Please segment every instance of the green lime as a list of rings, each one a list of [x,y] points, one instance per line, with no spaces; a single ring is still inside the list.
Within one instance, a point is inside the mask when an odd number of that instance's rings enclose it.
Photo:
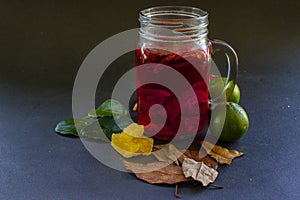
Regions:
[[[225,92],[227,101],[238,103],[240,99],[240,90],[237,84],[234,84],[232,80],[228,82],[229,83],[225,86],[227,79],[224,77],[220,78],[213,78],[210,82],[210,95],[212,99],[214,99],[220,96],[221,96],[222,93],[225,87]]]
[[[228,100],[231,96],[234,89],[234,84],[232,80],[227,83],[229,84],[225,85],[226,83],[227,78],[223,77],[222,78],[223,83],[225,86],[226,99]]]
[[[214,99],[220,96],[222,93],[224,87],[223,83],[220,78],[214,78],[210,80],[209,85],[210,98],[213,99]]]
[[[246,111],[239,105],[233,102],[227,102],[226,105],[226,112],[225,123],[222,119],[224,116],[220,105],[215,108],[216,113],[215,117],[212,117],[210,128],[215,133],[221,132],[219,131],[222,130],[219,138],[221,141],[228,142],[232,142],[236,141],[242,137],[244,136],[248,129],[249,125],[249,120]],[[224,126],[222,127],[221,127],[223,123],[221,122],[224,122]]]
[[[240,99],[240,90],[237,84],[236,83],[233,91],[231,95],[232,96],[230,96],[226,99],[231,102],[238,103],[239,103]]]
[[[227,101],[237,103],[239,103],[240,97],[240,90],[237,84],[236,83],[233,88],[233,82],[234,81],[229,81],[228,85],[225,88],[226,95]],[[226,79],[226,77],[222,77],[223,83],[226,84],[227,77]]]
[[[224,79],[224,78],[213,78],[210,82],[209,86],[210,94],[211,99],[213,99],[217,98],[221,96],[223,91],[224,91],[224,86],[225,88],[226,96],[232,95],[231,94],[233,90],[233,86],[232,82],[228,82],[230,83],[225,86]],[[226,82],[226,78],[225,77],[225,82]]]

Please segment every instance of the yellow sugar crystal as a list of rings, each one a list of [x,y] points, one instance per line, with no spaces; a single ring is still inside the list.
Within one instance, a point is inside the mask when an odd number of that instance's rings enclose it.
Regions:
[[[126,133],[129,135],[136,137],[142,137],[144,132],[144,126],[142,125],[136,124],[138,123],[133,123],[131,124],[122,131]]]
[[[123,132],[119,134],[112,134],[112,139],[111,144],[114,149],[123,156],[123,157],[128,158],[139,155],[150,155],[153,147],[154,142],[152,138],[144,137],[135,137],[124,132]]]

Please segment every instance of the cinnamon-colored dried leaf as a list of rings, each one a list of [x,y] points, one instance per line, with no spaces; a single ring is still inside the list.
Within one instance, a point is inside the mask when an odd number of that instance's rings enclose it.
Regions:
[[[218,175],[218,172],[214,169],[208,166],[203,162],[198,162],[194,160],[189,158],[185,158],[182,165],[183,172],[186,178],[191,177],[195,180],[199,181],[205,186],[209,185],[209,184],[214,182]]]
[[[170,162],[169,161],[169,159],[165,150],[163,149],[159,149],[161,150],[154,151],[153,150],[152,155],[159,161],[171,163],[174,161]]]
[[[181,164],[185,158],[190,158],[194,160],[199,162],[203,162],[210,167],[217,169],[218,165],[218,164],[215,159],[214,159],[205,153],[203,153],[197,150],[178,150],[174,145],[170,144],[168,146],[164,145],[154,145],[153,148],[152,154],[160,161],[171,163],[173,163],[176,157]],[[178,166],[179,163],[175,161],[175,162]],[[166,148],[163,147],[167,146],[166,147]]]
[[[156,145],[158,144],[154,145],[153,146],[153,147],[152,151],[156,151],[161,149],[165,147],[166,145],[167,144],[162,144]]]
[[[203,162],[208,166],[216,170],[218,168],[218,164],[215,159],[214,159],[208,155],[205,156],[200,153],[198,152],[200,151],[192,150],[186,150],[184,153],[185,157],[187,157],[199,162]],[[181,162],[182,164],[182,162],[184,158],[183,158]]]
[[[175,184],[181,182],[191,181],[193,179],[186,178],[184,175],[181,167],[176,165],[165,163],[167,162],[156,162],[144,164],[138,163],[129,162],[124,160],[123,162],[126,168],[127,169],[133,172],[136,176],[138,178],[149,183],[154,184]]]
[[[184,153],[176,148],[173,144],[169,144],[169,149],[168,149],[170,154],[174,156],[175,157],[180,161],[179,159],[180,157],[184,157]],[[179,165],[178,160],[176,164]]]
[[[203,147],[211,157],[213,157],[218,163],[223,164],[231,164],[233,159],[240,156],[245,155],[243,154],[245,153],[234,150],[229,150],[226,148],[216,145],[214,145],[208,142],[204,141],[203,140],[202,145]]]
[[[172,144],[170,144],[165,148],[157,149],[157,150],[152,152],[152,156],[153,155],[160,161],[166,162],[171,164],[172,163],[174,162],[175,164],[179,165],[178,159],[182,156],[183,156],[183,153],[179,150]]]

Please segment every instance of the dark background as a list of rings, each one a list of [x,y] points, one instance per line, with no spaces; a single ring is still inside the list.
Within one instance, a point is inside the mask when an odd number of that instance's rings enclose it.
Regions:
[[[221,190],[213,190],[189,184],[181,184],[178,192],[186,199],[300,199],[299,141],[300,95],[300,28],[299,24],[300,5],[299,1],[246,0],[242,1],[234,0],[222,1],[214,0],[192,1],[121,1],[111,0],[107,3],[96,1],[8,1],[0,0],[0,135],[0,199],[174,199],[174,187],[151,185],[138,180],[131,174],[119,172],[103,165],[89,154],[79,139],[62,137],[54,132],[54,127],[59,120],[72,116],[71,100],[73,82],[80,65],[89,52],[102,41],[111,36],[125,30],[138,27],[138,11],[147,7],[161,5],[187,5],[199,7],[209,12],[210,30],[209,38],[219,38],[229,42],[238,53],[240,61],[239,85],[242,91],[241,105],[247,110],[250,120],[250,127],[246,136],[239,141],[228,146],[245,152],[245,156],[234,161],[232,165],[219,167],[220,176],[214,184],[225,187]]]

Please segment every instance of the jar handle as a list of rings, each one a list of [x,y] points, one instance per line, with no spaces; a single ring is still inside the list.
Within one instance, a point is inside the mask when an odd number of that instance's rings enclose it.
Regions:
[[[238,73],[238,57],[235,51],[230,45],[223,41],[216,39],[210,39],[210,41],[212,44],[212,54],[213,54],[220,51],[224,52],[227,60],[227,67],[228,71],[227,73],[226,82],[224,85],[223,91],[222,94],[226,93],[225,92],[225,88],[232,82],[234,86],[235,85]],[[220,103],[220,101],[222,101],[221,94],[220,96],[210,100],[211,105]],[[233,90],[234,87],[229,87],[232,91],[228,91],[232,94]]]

